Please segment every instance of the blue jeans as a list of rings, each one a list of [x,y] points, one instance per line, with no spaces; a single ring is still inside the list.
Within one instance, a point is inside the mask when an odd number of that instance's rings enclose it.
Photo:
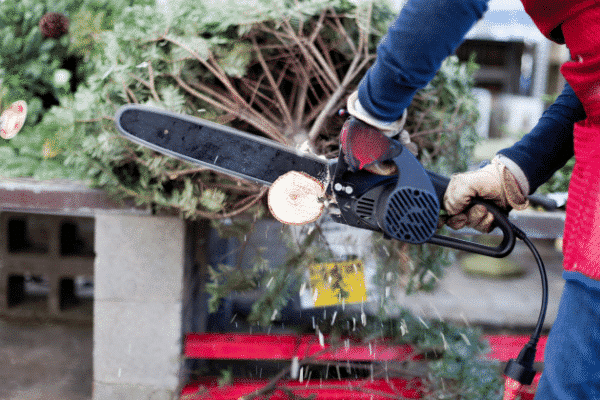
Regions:
[[[535,397],[536,400],[573,400],[600,399],[600,291],[585,284],[586,280],[591,280],[579,274],[583,279],[567,280],[561,297],[557,317],[549,335],[545,351],[545,364]]]

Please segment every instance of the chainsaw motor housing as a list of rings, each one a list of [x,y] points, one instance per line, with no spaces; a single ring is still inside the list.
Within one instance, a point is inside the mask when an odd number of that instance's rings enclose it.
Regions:
[[[392,160],[398,169],[395,175],[379,175],[363,170],[351,172],[341,153],[336,163],[330,165],[332,177],[330,190],[334,194],[339,210],[339,215],[332,215],[334,221],[359,228],[382,232],[385,238],[415,244],[429,243],[497,258],[504,257],[511,253],[516,241],[512,223],[508,219],[508,214],[491,202],[480,199],[472,199],[472,204],[483,204],[494,216],[494,226],[500,228],[503,234],[503,240],[497,247],[493,247],[448,236],[436,234],[444,197],[450,179],[425,169],[415,156],[399,142],[394,142],[395,146],[401,147],[399,154]]]
[[[431,238],[436,232],[440,210],[440,203],[432,183],[426,171],[415,157],[407,149],[402,149],[401,153],[394,159],[395,164],[403,166],[396,175],[388,176],[376,175],[364,170],[350,173],[342,156],[339,158],[335,177],[332,184],[340,212],[348,224],[351,220],[355,226],[363,228],[367,225],[370,230],[382,231],[386,237],[413,244],[422,244]]]

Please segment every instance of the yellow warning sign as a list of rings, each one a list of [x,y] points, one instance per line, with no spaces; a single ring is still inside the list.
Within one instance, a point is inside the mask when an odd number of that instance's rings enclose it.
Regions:
[[[359,303],[367,300],[364,269],[363,261],[357,260],[319,264],[314,264],[309,267],[310,281],[313,303],[315,307],[328,306],[345,303]]]

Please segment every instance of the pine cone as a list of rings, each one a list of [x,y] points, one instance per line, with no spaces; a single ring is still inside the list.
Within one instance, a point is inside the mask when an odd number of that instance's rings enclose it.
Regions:
[[[45,38],[58,38],[68,33],[69,19],[64,15],[60,13],[52,13],[46,13],[41,19],[39,23],[39,27],[42,34]]]

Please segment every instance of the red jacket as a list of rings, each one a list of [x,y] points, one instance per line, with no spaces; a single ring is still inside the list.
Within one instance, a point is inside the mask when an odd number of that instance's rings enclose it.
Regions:
[[[600,6],[600,1],[594,0],[521,0],[525,10],[543,34],[550,39],[560,44],[564,44],[565,40],[561,28],[562,23],[580,13],[586,9],[595,6]]]
[[[525,9],[543,34],[558,43],[566,44],[571,54],[571,60],[563,64],[561,71],[583,105],[587,118],[575,124],[573,133],[576,162],[570,182],[564,238],[564,267],[566,271],[578,272],[600,282],[600,0],[522,0]]]
[[[558,43],[565,43],[571,54],[571,60],[563,64],[561,71],[583,105],[587,116],[595,125],[600,126],[600,0],[522,0],[525,9],[543,34]]]

